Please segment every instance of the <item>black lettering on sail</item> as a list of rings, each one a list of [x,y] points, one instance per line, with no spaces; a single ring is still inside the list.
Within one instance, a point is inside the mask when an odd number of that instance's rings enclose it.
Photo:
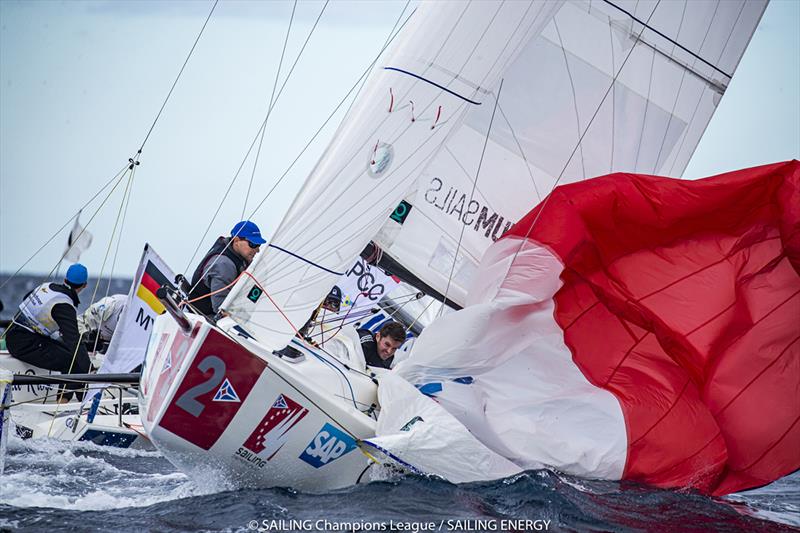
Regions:
[[[136,319],[135,319],[138,325],[142,326],[145,331],[147,330],[149,325],[153,318],[145,314],[143,308],[140,307],[137,314]]]
[[[510,229],[511,225],[511,221],[507,221],[503,230],[499,235],[497,234],[499,229],[503,226],[504,217],[501,216],[496,225],[492,233],[492,239],[494,243],[497,239],[501,237]]]
[[[485,231],[485,237],[489,237],[494,227],[498,217],[497,213],[492,213],[491,217],[488,217],[488,209],[484,206],[481,211],[474,227],[475,231],[480,231],[481,226]]]
[[[457,217],[460,218],[465,204],[466,196],[463,192],[458,201],[454,204],[452,208],[448,214],[453,215],[457,210],[458,214]]]
[[[468,215],[473,215],[477,213],[480,206],[479,202],[475,200],[471,200],[468,205],[467,212],[463,214],[462,220],[463,224],[467,226],[472,225],[473,221],[474,221],[474,217],[470,217],[470,220],[467,221]]]
[[[446,212],[450,212],[450,208],[454,199],[455,199],[457,192],[457,190],[450,189],[454,192],[453,193],[451,198],[449,194],[448,197],[450,197],[450,203],[447,205],[447,209],[444,211]]]
[[[435,204],[437,197],[436,193],[441,190],[442,186],[442,181],[438,178],[434,177],[431,181],[431,188],[428,189],[425,194],[425,200],[431,204]]]
[[[440,210],[444,210],[444,208],[453,191],[452,187],[451,187],[448,192],[441,206],[434,203],[434,207],[436,207],[440,209]]]

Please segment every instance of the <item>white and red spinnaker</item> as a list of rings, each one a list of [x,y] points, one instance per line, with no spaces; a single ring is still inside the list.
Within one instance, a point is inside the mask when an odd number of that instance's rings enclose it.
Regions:
[[[732,172],[694,182],[622,172],[559,187],[486,252],[464,309],[434,322],[420,336],[410,359],[397,366],[396,372],[439,403],[389,380],[380,389],[383,406],[376,443],[410,464],[428,471],[462,481],[508,475],[511,462],[520,470],[545,466],[588,477],[636,480],[663,487],[688,487],[718,495],[764,485],[800,467],[800,162],[792,161]],[[447,421],[447,436],[436,430],[437,416]],[[453,429],[453,416],[469,431]]]

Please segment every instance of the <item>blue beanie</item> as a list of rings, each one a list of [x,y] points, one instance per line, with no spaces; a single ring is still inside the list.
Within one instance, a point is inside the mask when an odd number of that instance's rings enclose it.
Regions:
[[[75,263],[69,267],[65,276],[65,280],[71,284],[77,286],[83,285],[87,283],[88,279],[88,272],[87,268],[83,265],[79,263]]]

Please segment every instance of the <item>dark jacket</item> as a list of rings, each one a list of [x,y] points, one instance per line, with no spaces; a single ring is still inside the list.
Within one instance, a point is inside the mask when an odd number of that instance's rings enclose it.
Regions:
[[[74,358],[77,361],[88,361],[88,354],[84,345],[79,342],[80,335],[78,329],[76,308],[80,302],[77,294],[71,287],[61,284],[51,283],[48,288],[53,291],[67,295],[72,300],[73,306],[66,303],[60,303],[53,306],[51,313],[53,320],[57,323],[61,337],[61,341],[53,341],[47,337],[31,331],[19,325],[14,324],[8,329],[7,337],[10,354],[29,363],[49,369],[48,361],[38,358],[34,361],[25,356],[28,354],[42,352],[43,340],[59,344],[63,344],[72,361],[72,354],[76,354]],[[89,370],[82,368],[86,365],[80,364],[80,371]],[[53,357],[58,357],[58,352],[52,352]],[[26,294],[25,299],[32,292]],[[73,363],[73,372],[76,368]],[[47,354],[41,354],[48,358]]]
[[[230,237],[219,237],[211,248],[200,262],[192,277],[191,284],[194,288],[189,295],[190,300],[203,296],[228,285],[236,279],[248,266],[244,259],[234,252],[231,247],[227,246],[230,241]],[[193,303],[194,307],[207,316],[212,316],[217,312],[220,305],[229,291],[225,290],[213,296],[204,298]]]
[[[394,358],[393,356],[385,360],[381,359],[377,351],[377,343],[372,332],[367,329],[357,329],[357,331],[363,352],[364,352],[366,363],[371,366],[383,368],[390,368]]]

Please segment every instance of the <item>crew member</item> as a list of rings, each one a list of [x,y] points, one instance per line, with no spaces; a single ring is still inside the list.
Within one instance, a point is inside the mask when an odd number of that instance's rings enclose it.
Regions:
[[[390,368],[394,359],[394,355],[397,349],[402,345],[406,338],[406,331],[400,323],[396,322],[388,322],[382,326],[378,332],[373,335],[368,329],[357,329],[357,331],[367,365],[385,368]]]
[[[128,301],[128,296],[124,294],[115,294],[103,298],[89,307],[84,313],[78,316],[78,325],[79,331],[83,336],[83,342],[93,350],[105,353],[117,326],[121,315]]]
[[[85,288],[88,280],[88,271],[84,265],[77,263],[68,268],[63,284],[53,283],[45,283],[37,287],[26,295],[6,334],[7,347],[10,355],[29,364],[42,368],[67,373],[87,373],[91,364],[85,347],[81,344],[77,321],[78,294]],[[83,395],[80,383],[71,383],[64,386],[68,391],[62,391],[59,402],[69,401],[74,391],[80,399]]]
[[[193,289],[188,296],[190,300],[201,298],[191,304],[198,310],[209,317],[215,315],[230,290],[230,286],[249,265],[262,245],[266,242],[262,237],[259,229],[256,224],[250,221],[241,221],[234,226],[229,237],[220,236],[204,257],[194,272],[191,282]]]

